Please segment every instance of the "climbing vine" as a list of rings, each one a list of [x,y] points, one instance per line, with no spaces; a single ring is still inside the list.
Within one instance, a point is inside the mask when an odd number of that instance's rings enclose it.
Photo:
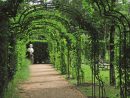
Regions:
[[[87,73],[88,71],[84,68],[91,69],[91,74],[92,98],[98,97],[103,98],[109,96],[109,94],[107,95],[105,90],[105,86],[109,85],[119,87],[120,91],[116,94],[122,98],[129,98],[130,74],[129,68],[130,60],[129,54],[126,53],[129,51],[130,37],[130,31],[129,16],[128,12],[129,5],[125,0],[121,0],[122,3],[111,0],[97,0],[99,1],[91,0],[81,0],[83,1],[78,0],[64,1],[56,0],[49,4],[44,2],[40,4],[32,5],[29,4],[29,1],[25,0],[6,0],[4,1],[0,1],[0,56],[0,96],[4,96],[4,91],[10,81],[14,78],[15,74],[21,70],[24,66],[26,62],[26,45],[34,40],[34,39],[39,41],[45,39],[48,45],[48,48],[50,61],[56,69],[61,71],[62,74],[66,75],[67,79],[72,80],[70,79],[76,80],[76,84],[80,85],[87,80]],[[103,71],[100,69],[107,69],[109,73],[108,77],[108,81],[104,80],[102,75]],[[97,87],[99,92],[100,93],[96,94]],[[89,68],[86,66],[89,65]]]

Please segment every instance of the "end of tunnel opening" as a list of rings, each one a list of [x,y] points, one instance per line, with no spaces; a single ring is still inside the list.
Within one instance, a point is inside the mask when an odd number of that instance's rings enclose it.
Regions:
[[[31,43],[33,46],[33,51],[34,49],[33,56],[33,64],[49,64],[50,62],[49,55],[48,44],[49,43],[45,42],[40,41],[42,42],[38,41],[32,41],[28,43],[27,42],[26,48],[27,46],[27,50],[28,50],[28,49],[30,46]],[[27,51],[27,57],[29,60],[30,58],[30,53]]]

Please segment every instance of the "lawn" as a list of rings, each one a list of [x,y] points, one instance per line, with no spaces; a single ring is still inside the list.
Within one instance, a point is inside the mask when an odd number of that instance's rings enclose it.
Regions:
[[[108,98],[120,98],[119,93],[119,88],[118,87],[114,87],[109,85],[109,69],[100,69],[100,74],[101,78],[104,83],[104,84],[106,95]],[[84,72],[85,78],[84,83],[79,86],[76,87],[79,89],[83,94],[84,92],[84,95],[88,96],[92,96],[92,74],[91,69],[89,65],[82,65],[82,68]],[[96,82],[96,93],[95,91],[97,97],[99,94],[99,87],[97,79]],[[71,79],[70,82],[75,85],[76,83],[76,79]]]

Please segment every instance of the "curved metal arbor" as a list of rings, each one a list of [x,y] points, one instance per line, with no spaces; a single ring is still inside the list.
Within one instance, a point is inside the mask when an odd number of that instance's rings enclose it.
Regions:
[[[51,18],[49,19],[53,19],[53,17],[58,21],[60,21],[65,25],[66,29],[70,30],[72,29],[71,26],[72,25],[74,26],[78,26],[83,29],[89,31],[93,41],[93,48],[94,50],[96,45],[97,46],[98,35],[98,31],[94,25],[82,16],[82,14],[75,9],[73,9],[69,6],[64,5],[64,6],[55,5],[51,4],[53,6],[47,6],[43,4],[35,6],[32,6],[28,8],[21,14],[19,18],[19,22],[18,22],[19,24],[22,28],[23,30],[22,31],[23,33],[25,29],[28,29],[27,25],[29,25],[29,22],[34,20],[46,18],[44,19],[48,18],[42,15],[32,16],[33,17],[29,16],[31,17],[28,16],[32,14],[31,13],[40,11],[45,10],[50,11],[50,9],[58,10],[60,12],[66,14],[66,17],[67,15],[68,19],[71,19],[71,23],[70,25],[70,22],[65,20],[66,19],[61,19],[61,18],[54,15],[54,16],[51,15],[47,16]],[[95,74],[98,72],[96,72],[97,70],[92,67],[93,76],[92,81],[93,79],[93,92],[95,92],[95,85],[94,85],[96,78],[99,82],[99,88],[101,95],[101,96],[105,96],[104,93],[105,93],[104,89],[104,85],[102,80],[100,78],[98,74]],[[71,32],[73,31],[68,31]],[[95,58],[94,61],[95,63]],[[94,96],[96,95],[91,95]],[[77,24],[74,24],[75,23]],[[95,67],[95,64],[94,65]],[[79,68],[78,69],[79,71]]]
[[[89,21],[81,15],[83,14],[81,13],[77,10],[73,8],[72,8],[69,6],[63,5],[65,6],[55,5],[51,4],[51,6],[48,6],[44,4],[40,4],[42,5],[32,6],[28,8],[24,11],[23,12],[19,17],[18,22],[13,28],[17,27],[21,28],[20,31],[21,33],[25,33],[27,32],[23,32],[27,29],[28,29],[29,23],[30,22],[37,19],[39,20],[40,19],[46,18],[44,19],[48,18],[42,15],[38,15],[34,17],[33,16],[31,17],[32,16],[28,17],[34,12],[37,12],[43,10],[49,10],[49,11],[53,9],[54,10],[56,11],[57,10],[62,13],[66,14],[66,17],[72,21],[70,22],[71,21],[67,21],[64,19],[59,18],[61,17],[57,17],[54,15],[55,16],[47,15],[53,19],[53,16],[55,20],[59,21],[65,25],[66,29],[71,30],[71,25],[73,25],[73,27],[79,26],[81,28],[90,32],[89,34],[90,34],[92,38],[93,49],[98,48],[94,46],[97,46],[98,40],[98,32],[99,32],[97,28],[93,25],[91,21]],[[98,74],[95,73],[97,73],[96,71],[98,70],[92,68],[93,76],[92,81],[93,79],[93,92],[95,92],[95,83],[94,85],[96,78],[99,82],[99,88],[101,95],[101,96],[105,96],[104,93],[104,86],[103,82],[100,78]],[[75,32],[75,30],[71,31],[68,32]],[[78,68],[78,72],[81,70],[77,67]],[[80,78],[78,75],[78,79]],[[95,55],[95,52],[93,51],[94,53]],[[78,50],[77,51],[79,54]],[[96,95],[91,95],[94,96]],[[95,58],[94,61],[95,62]],[[95,67],[95,63],[94,64]]]
[[[96,72],[97,72],[96,66],[97,67],[96,63],[97,52],[95,49],[97,48],[99,36],[98,35],[98,29],[93,25],[91,21],[89,23],[87,19],[82,16],[82,13],[81,13],[75,9],[65,5],[63,6],[57,5],[53,5],[53,4],[49,6],[46,4],[42,4],[40,5],[31,7],[26,9],[21,15],[19,19],[19,23],[16,23],[14,27],[12,28],[17,28],[18,26],[18,31],[20,27],[20,30],[24,31],[24,28],[28,21],[23,21],[26,20],[26,16],[30,14],[35,11],[40,10],[45,10],[52,9],[57,10],[63,13],[65,13],[72,22],[72,24],[69,22],[61,21],[61,19],[57,19],[66,24],[67,24],[67,27],[72,26],[70,25],[78,26],[83,29],[89,31],[91,36],[92,36],[92,40],[93,48],[92,46],[93,54],[93,63],[94,61],[92,68],[93,75],[92,80],[93,78],[93,84],[95,84],[95,79],[98,79],[99,81],[100,86],[102,89],[102,93],[101,97],[105,96],[104,95],[103,81],[100,78]],[[113,18],[117,23],[121,23],[118,25],[119,27],[124,29],[120,31],[120,40],[122,37],[123,41],[120,42],[120,53],[119,60],[122,62],[119,62],[119,66],[120,70],[119,69],[120,75],[120,86],[121,98],[127,98],[128,96],[128,89],[129,89],[128,85],[130,81],[127,80],[129,76],[128,74],[129,68],[128,64],[129,64],[127,55],[126,50],[127,52],[127,46],[129,43],[127,41],[130,30],[130,25],[126,17],[121,13],[115,10],[111,9],[111,5],[110,5],[108,0],[94,0],[93,2],[95,3],[99,10],[101,15],[106,17],[107,19],[111,19]],[[1,8],[0,12],[5,15],[8,15],[8,17],[14,17],[16,16],[18,7],[21,1],[19,0],[8,0],[7,2],[7,6]],[[95,97],[95,85],[93,85],[93,89],[92,96]],[[76,24],[73,24],[74,20]],[[21,24],[21,23],[25,23],[26,24]],[[123,58],[121,57],[123,54]],[[12,7],[12,9],[9,8]],[[40,18],[42,18],[41,16]],[[34,19],[36,19],[35,17]]]
[[[130,73],[129,75],[130,71],[130,65],[129,67],[130,63],[129,61],[130,57],[129,59],[127,55],[127,50],[129,46],[130,42],[129,41],[130,29],[130,25],[129,21],[126,16],[125,16],[121,13],[118,11],[113,9],[113,4],[114,6],[115,1],[111,1],[111,2],[108,0],[102,0],[96,1],[97,0],[93,1],[95,2],[100,12],[101,16],[105,16],[106,19],[108,19],[112,20],[117,23],[119,24],[117,26],[115,23],[115,27],[116,25],[118,29],[119,27],[120,32],[119,33],[120,37],[119,54],[119,66],[118,64],[119,70],[120,86],[120,94],[121,98],[128,98],[130,91]],[[111,4],[112,2],[112,6]],[[122,39],[124,40],[121,40]]]

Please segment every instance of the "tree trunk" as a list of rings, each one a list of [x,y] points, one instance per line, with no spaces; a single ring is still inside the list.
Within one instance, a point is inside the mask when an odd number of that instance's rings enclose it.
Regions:
[[[110,85],[114,86],[115,84],[116,79],[115,81],[115,75],[114,62],[114,36],[115,28],[114,23],[111,27],[110,34]]]

